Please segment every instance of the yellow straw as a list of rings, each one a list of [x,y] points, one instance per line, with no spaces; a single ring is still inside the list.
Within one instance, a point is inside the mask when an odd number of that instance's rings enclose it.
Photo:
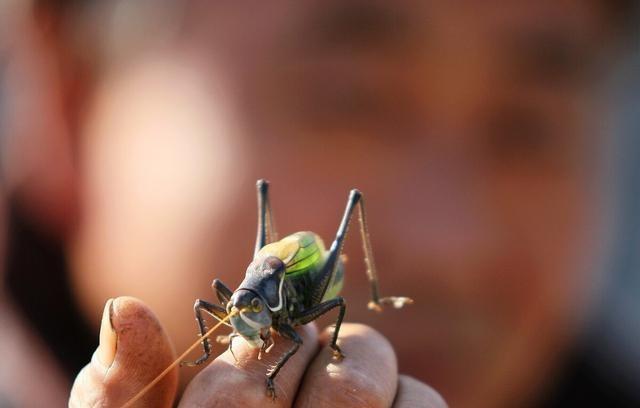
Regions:
[[[157,377],[141,390],[132,398],[123,405],[122,408],[126,408],[130,407],[147,392],[155,385],[184,359],[185,359],[187,355],[200,345],[202,341],[210,336],[219,327],[224,324],[233,316],[240,311],[234,311],[228,315],[208,331],[197,341],[192,345],[170,365],[162,372]]]

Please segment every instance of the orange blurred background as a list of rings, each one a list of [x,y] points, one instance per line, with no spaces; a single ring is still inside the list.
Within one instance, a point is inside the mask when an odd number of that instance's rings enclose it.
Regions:
[[[0,406],[66,405],[69,385],[95,348],[102,307],[109,297],[132,294],[152,306],[180,351],[197,339],[191,308],[195,298],[213,299],[209,284],[216,277],[235,288],[251,258],[256,225],[255,179],[266,178],[272,182],[272,204],[280,235],[311,229],[331,242],[350,188],[364,191],[383,292],[411,296],[417,303],[407,310],[374,316],[366,310],[367,288],[358,235],[354,233],[347,242],[347,320],[368,323],[387,335],[398,352],[400,370],[433,385],[453,407],[568,406],[591,403],[602,406],[637,406],[640,362],[638,286],[638,140],[638,35],[634,1],[398,1],[293,1],[218,3],[203,1],[44,1],[6,0],[0,7],[0,121],[5,269],[0,301]],[[186,369],[181,372],[183,386],[196,373]],[[35,382],[44,389],[40,394],[28,391]]]

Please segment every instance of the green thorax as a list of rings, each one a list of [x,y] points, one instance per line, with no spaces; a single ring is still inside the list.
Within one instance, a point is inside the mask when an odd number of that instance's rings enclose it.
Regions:
[[[316,233],[306,231],[292,234],[278,241],[266,245],[258,252],[257,257],[266,256],[275,256],[282,260],[286,267],[286,273],[288,277],[300,276],[307,273],[312,274],[320,269],[324,264],[326,260],[326,251],[322,240]]]
[[[312,286],[324,272],[323,268],[328,257],[328,253],[321,238],[313,232],[306,231],[292,234],[279,241],[265,245],[258,253],[256,257],[276,256],[284,262],[286,269],[286,277],[302,290],[303,299],[308,300],[311,294],[316,288]],[[325,301],[336,297],[342,289],[344,278],[344,269],[342,260],[339,260],[337,269],[330,279],[324,290],[321,301]]]

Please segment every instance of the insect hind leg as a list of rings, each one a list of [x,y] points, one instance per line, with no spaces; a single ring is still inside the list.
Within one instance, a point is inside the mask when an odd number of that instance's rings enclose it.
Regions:
[[[254,255],[263,247],[267,244],[273,242],[277,239],[277,235],[274,220],[271,209],[269,197],[269,181],[261,179],[256,182],[258,205],[258,227]]]
[[[413,303],[413,300],[407,297],[385,297],[381,298],[379,294],[379,284],[368,227],[363,195],[359,190],[353,189],[350,193],[345,211],[334,241],[330,249],[328,259],[325,265],[326,271],[322,275],[320,285],[323,289],[323,294],[331,278],[336,272],[350,223],[356,209],[358,210],[358,217],[366,267],[366,271],[370,287],[371,299],[368,305],[369,309],[381,311],[384,304],[389,304],[396,308],[400,308],[407,304]],[[319,302],[321,298],[319,299],[313,299]]]

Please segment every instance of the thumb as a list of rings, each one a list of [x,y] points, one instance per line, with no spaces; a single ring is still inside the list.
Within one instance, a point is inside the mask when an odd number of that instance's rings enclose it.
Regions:
[[[121,297],[106,301],[100,332],[100,343],[89,364],[78,374],[72,389],[69,403],[69,407],[120,407],[136,394],[174,361],[175,353],[166,333],[151,310],[139,300],[131,297]],[[177,370],[173,370],[137,402],[135,406],[170,407],[176,394],[177,382]]]

